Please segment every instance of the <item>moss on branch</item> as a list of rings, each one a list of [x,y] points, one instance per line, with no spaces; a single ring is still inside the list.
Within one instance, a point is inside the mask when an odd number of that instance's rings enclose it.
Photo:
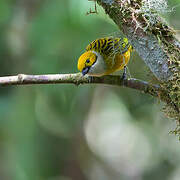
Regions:
[[[174,30],[159,16],[158,11],[158,7],[152,7],[148,9],[146,2],[149,2],[145,0],[114,0],[110,1],[104,0],[96,0],[99,5],[103,7],[105,11],[109,16],[116,24],[122,32],[126,35],[133,46],[142,59],[150,69],[155,76],[160,80],[160,85],[165,91],[159,95],[162,97],[159,99],[164,99],[168,104],[163,108],[168,117],[173,118],[177,120],[177,127],[175,133],[180,135],[180,42],[176,39]]]

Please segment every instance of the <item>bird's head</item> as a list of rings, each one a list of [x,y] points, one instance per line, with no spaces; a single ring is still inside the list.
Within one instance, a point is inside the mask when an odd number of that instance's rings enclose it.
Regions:
[[[88,51],[84,53],[79,57],[78,61],[78,65],[77,66],[79,71],[82,72],[83,76],[86,74],[88,74],[88,73],[95,64],[97,60],[98,57],[96,53],[92,51]]]

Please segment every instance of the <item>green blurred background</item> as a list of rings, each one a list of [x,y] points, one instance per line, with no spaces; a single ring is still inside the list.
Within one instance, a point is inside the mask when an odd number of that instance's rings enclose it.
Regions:
[[[175,136],[167,133],[175,127],[175,122],[166,118],[162,112],[162,104],[155,99],[132,89],[99,85],[82,85],[78,86],[70,85],[28,85],[30,86],[6,87],[0,89],[0,180],[7,180],[152,180],[180,180],[180,144]],[[87,44],[97,38],[108,36],[119,36],[120,33],[117,28],[99,6],[97,14],[85,15],[89,10],[94,8],[94,3],[86,0],[0,0],[0,76],[13,75],[20,73],[31,74],[49,74],[77,72],[77,59],[84,50]],[[128,66],[132,77],[151,81],[151,73],[135,52]],[[180,0],[169,0],[169,8],[174,10],[165,14],[166,19],[175,30],[180,29],[180,5]]]

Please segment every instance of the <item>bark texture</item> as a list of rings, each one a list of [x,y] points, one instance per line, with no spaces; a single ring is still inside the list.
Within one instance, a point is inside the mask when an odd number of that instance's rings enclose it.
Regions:
[[[167,116],[173,118],[177,120],[177,129],[173,132],[180,134],[180,70],[180,44],[179,40],[175,37],[175,33],[173,29],[158,15],[158,11],[155,9],[149,9],[149,15],[143,8],[145,0],[96,0],[97,3],[104,8],[106,14],[112,19],[122,32],[126,35],[136,51],[142,59],[150,69],[155,76],[160,82],[160,86],[163,88],[165,93],[158,95],[167,102],[168,102],[164,109]]]

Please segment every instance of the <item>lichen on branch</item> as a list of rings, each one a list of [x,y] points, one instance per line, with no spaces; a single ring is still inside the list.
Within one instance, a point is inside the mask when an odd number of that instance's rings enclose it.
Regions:
[[[122,32],[126,35],[136,51],[152,72],[160,82],[160,86],[166,91],[165,93],[160,95],[165,99],[168,99],[167,104],[164,109],[165,109],[167,116],[176,119],[178,123],[177,122],[176,134],[180,134],[180,69],[180,43],[175,36],[175,32],[165,21],[165,20],[158,14],[169,10],[167,8],[167,3],[163,4],[164,0],[157,1],[153,0],[114,0],[110,1],[106,0],[96,0],[99,5],[103,7],[106,13],[112,19]],[[173,103],[175,108],[172,108],[172,104]],[[163,9],[162,5],[165,7]]]

